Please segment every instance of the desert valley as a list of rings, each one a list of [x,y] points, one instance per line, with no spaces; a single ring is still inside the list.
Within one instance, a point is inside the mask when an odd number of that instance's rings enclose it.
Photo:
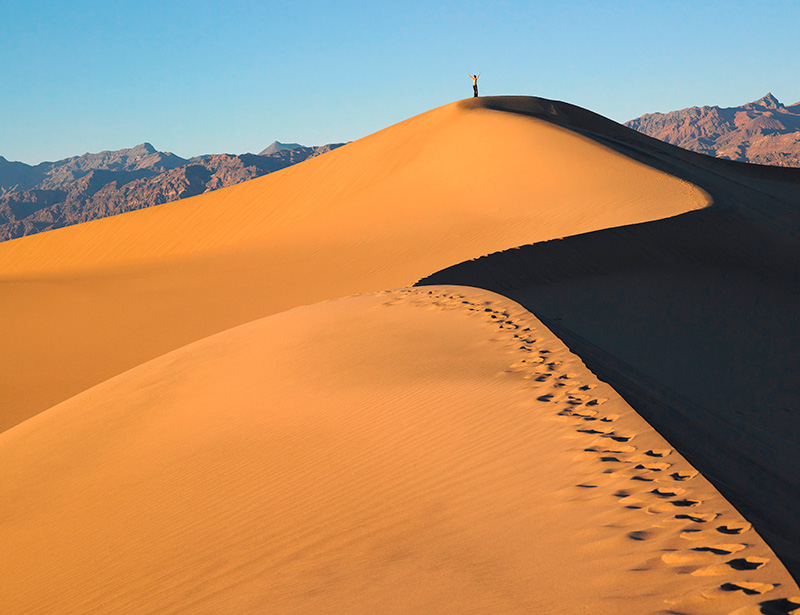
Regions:
[[[467,99],[435,108],[346,145],[310,153],[304,161],[237,184],[248,166],[235,161],[236,181],[209,193],[209,161],[191,197],[0,242],[0,363],[0,492],[1,612],[24,614],[413,613],[784,614],[800,611],[800,429],[797,368],[800,363],[800,169],[718,159],[679,148],[571,104],[535,97],[507,96]]]

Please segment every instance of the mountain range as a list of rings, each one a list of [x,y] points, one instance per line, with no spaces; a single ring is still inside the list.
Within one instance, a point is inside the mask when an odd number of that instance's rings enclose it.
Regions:
[[[769,93],[760,99],[738,107],[724,108],[717,106],[692,107],[672,112],[647,114],[624,124],[629,127],[648,135],[689,150],[721,158],[759,164],[793,167],[800,167],[800,102],[785,107],[773,94]]]
[[[339,147],[342,143],[313,147],[275,141],[257,154],[213,154],[184,159],[171,153],[158,151],[148,142],[132,148],[83,154],[58,161],[29,165],[0,158],[0,241],[6,240],[177,200],[229,186],[285,168]],[[647,114],[625,123],[627,127],[685,149],[725,159],[776,166],[800,167],[800,102],[785,107],[773,94],[769,93],[759,100],[737,107],[702,106],[664,113]]]
[[[0,155],[0,241],[6,240],[168,202],[229,186],[279,170],[334,149],[343,144],[331,144],[315,147],[281,143],[276,141],[258,154],[212,154],[185,159],[171,153],[158,151],[149,143],[143,143],[132,148],[76,156],[54,162],[45,162],[35,165],[8,161]]]

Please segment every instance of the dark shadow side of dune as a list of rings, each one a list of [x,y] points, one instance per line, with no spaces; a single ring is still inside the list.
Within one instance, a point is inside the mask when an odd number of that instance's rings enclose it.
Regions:
[[[430,275],[417,284],[456,284],[483,288],[505,295],[525,306],[558,335],[597,375],[608,382],[724,494],[755,526],[796,579],[800,579],[800,466],[800,317],[800,169],[775,168],[714,159],[657,141],[586,110],[564,103],[529,97],[480,98],[461,103],[535,117],[573,130],[650,166],[689,181],[710,193],[713,205],[675,217],[524,246],[461,263]]]

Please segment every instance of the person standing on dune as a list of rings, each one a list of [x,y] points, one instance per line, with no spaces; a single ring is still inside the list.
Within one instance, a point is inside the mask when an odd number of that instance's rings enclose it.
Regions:
[[[478,74],[474,75],[467,74],[472,79],[473,83],[473,87],[474,97],[478,97],[478,89],[477,80],[481,73],[479,72]]]

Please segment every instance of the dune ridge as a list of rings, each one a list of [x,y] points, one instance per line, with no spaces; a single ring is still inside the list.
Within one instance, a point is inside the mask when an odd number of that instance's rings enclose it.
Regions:
[[[204,339],[128,371],[0,434],[0,488],[7,503],[1,528],[5,589],[0,598],[4,612],[61,613],[375,612],[560,613],[589,609],[597,613],[786,613],[800,605],[797,586],[753,529],[697,472],[607,385],[597,380],[568,349],[521,306],[486,291],[451,286],[381,292],[294,309]],[[38,540],[30,542],[30,526],[36,526]]]
[[[540,223],[552,228],[551,234],[578,227],[578,232],[665,217],[708,205],[708,197],[691,185],[620,156],[571,131],[563,131],[519,114],[496,114],[491,108],[466,101],[443,106],[378,132],[320,158],[208,194],[55,231],[41,237],[12,240],[3,246],[2,274],[13,276],[63,270],[101,269],[110,266],[145,262],[246,245],[271,237],[276,229],[297,226],[302,233],[326,225],[348,237],[381,223],[423,225],[443,212],[487,220],[489,212],[502,217],[522,213],[535,202]],[[593,204],[585,210],[593,219],[576,221],[558,214],[559,205],[577,206],[575,196],[592,188]],[[560,178],[571,175],[577,186],[564,186]],[[572,164],[577,151],[585,160],[579,168]],[[625,198],[614,183],[626,180]],[[436,202],[441,211],[432,213],[426,204]],[[497,205],[487,213],[487,196]],[[420,203],[421,190],[427,197]],[[524,172],[528,181],[519,181]]]
[[[800,278],[800,175],[797,170],[746,165],[685,152],[606,121],[595,123],[591,113],[564,105],[564,112],[552,121],[570,122],[586,135],[595,134],[600,141],[651,159],[659,167],[698,184],[714,198],[710,207],[661,220],[614,228],[523,246],[454,265],[421,280],[422,284],[459,284],[486,288],[513,298],[554,328],[593,371],[605,379],[707,476],[755,524],[796,576],[800,573],[800,527],[796,514],[796,486],[800,481],[800,444],[796,404],[800,391],[795,374],[800,361],[800,328],[794,315],[800,298],[797,282]],[[526,108],[519,112],[546,114],[542,111]]]
[[[472,257],[537,241],[670,216],[708,206],[709,195],[689,183],[626,157],[573,131],[529,116],[493,111],[466,100],[435,109],[297,166],[205,195],[0,244],[0,307],[7,316],[0,324],[3,340],[0,361],[9,367],[0,381],[0,397],[9,401],[0,418],[0,427],[7,427],[135,365],[215,332],[296,306],[335,297],[407,285],[432,272]]]
[[[762,344],[796,302],[786,287],[796,272],[797,173],[753,170],[699,159],[568,104],[523,97],[496,97],[448,104],[297,166],[211,194],[0,244],[1,361],[0,484],[10,508],[0,524],[9,590],[0,599],[10,612],[375,612],[554,612],[790,613],[800,607],[800,591],[791,576],[795,495],[770,482],[770,474],[793,481],[767,457],[744,467],[735,447],[723,452],[729,413],[743,429],[735,445],[774,441],[787,424],[774,385],[791,378],[792,329],[784,327],[777,364]],[[757,399],[747,407],[705,402],[707,396],[736,396],[729,367],[745,370],[738,389]],[[760,289],[756,326],[741,314],[749,289]],[[559,332],[611,385],[601,382],[541,322]],[[415,281],[458,280],[462,287],[402,288]],[[616,387],[635,402],[636,412],[615,392]],[[705,448],[691,445],[715,429]],[[788,497],[770,511],[768,497]],[[744,468],[738,485],[726,473]]]

